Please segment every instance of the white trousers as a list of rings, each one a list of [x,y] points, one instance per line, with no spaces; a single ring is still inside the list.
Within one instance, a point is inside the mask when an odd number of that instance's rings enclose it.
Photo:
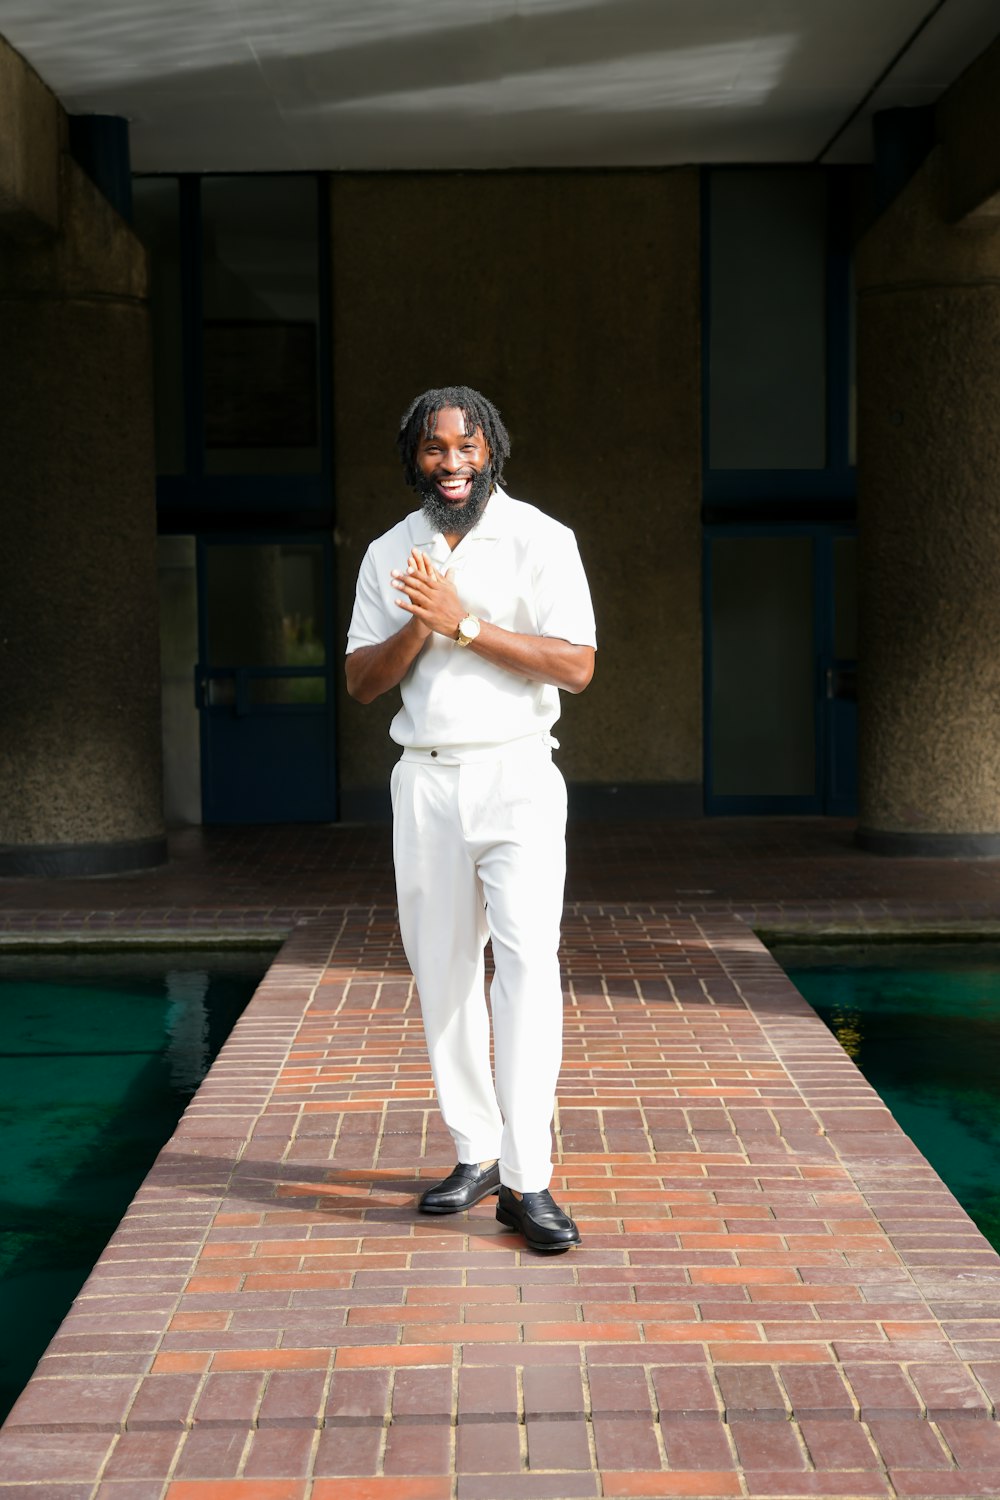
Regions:
[[[519,1191],[544,1190],[551,1180],[551,1125],[562,1046],[562,994],[557,954],[565,877],[566,786],[544,737],[496,748],[495,758],[441,765],[425,751],[406,751],[392,774],[394,860],[402,941],[417,984],[432,1071],[443,1118],[454,1139],[458,1161],[473,1163],[499,1158],[502,1182]],[[484,990],[484,947],[491,936],[495,971],[489,995],[493,1021],[494,1071],[490,1065],[490,1025]]]

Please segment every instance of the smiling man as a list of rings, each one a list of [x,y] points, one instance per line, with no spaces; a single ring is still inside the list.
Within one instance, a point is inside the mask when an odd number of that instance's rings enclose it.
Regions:
[[[560,689],[578,694],[591,680],[597,643],[588,585],[572,531],[501,489],[510,438],[493,403],[468,386],[425,391],[406,411],[397,437],[405,475],[422,506],[370,545],[361,568],[347,647],[348,692],[363,704],[398,686],[403,703],[389,730],[403,752],[392,773],[393,843],[400,924],[405,951],[417,983],[430,1059],[442,1115],[455,1143],[457,1164],[449,1176],[423,1194],[419,1207],[425,1213],[456,1213],[498,1192],[497,1218],[539,1251],[563,1251],[580,1242],[577,1227],[551,1197],[551,1126],[562,1045],[562,995],[557,954],[565,875],[566,788],[551,756]],[[495,975],[490,989],[495,1067],[490,1067],[490,1023],[484,995],[484,948],[491,938]]]

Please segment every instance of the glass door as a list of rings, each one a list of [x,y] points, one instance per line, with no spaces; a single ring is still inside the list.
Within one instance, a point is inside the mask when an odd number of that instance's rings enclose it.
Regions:
[[[829,647],[822,674],[823,704],[824,761],[823,811],[832,815],[854,815],[857,810],[858,784],[857,734],[858,730],[857,685],[857,540],[856,536],[842,535],[827,540],[828,564],[826,572],[829,583],[827,610],[830,621],[827,636]]]
[[[748,526],[708,528],[705,545],[705,706],[705,803],[708,813],[852,814],[857,796],[856,613],[856,537],[836,528],[802,525],[776,527]]]
[[[200,715],[203,820],[207,823],[258,823],[332,820],[335,816],[333,689],[330,672],[329,633],[332,565],[330,539],[312,536],[268,538],[199,537],[198,551],[199,617],[199,661],[195,670],[195,696]]]

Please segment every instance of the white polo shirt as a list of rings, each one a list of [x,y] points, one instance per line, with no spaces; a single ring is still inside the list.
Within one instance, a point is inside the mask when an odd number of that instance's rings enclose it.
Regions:
[[[413,546],[426,553],[439,571],[450,570],[461,602],[470,612],[505,629],[524,634],[560,638],[577,645],[596,646],[595,619],[589,590],[573,531],[535,508],[495,489],[475,527],[451,550],[441,532],[434,533],[422,511],[415,511],[371,544],[361,566],[346,652],[385,641],[408,623],[409,618],[394,602],[402,596],[391,582],[392,569],[404,570]],[[500,744],[550,730],[560,714],[558,689],[496,666],[452,640],[433,632],[400,684],[402,706],[390,725],[390,736],[404,748],[469,747]]]

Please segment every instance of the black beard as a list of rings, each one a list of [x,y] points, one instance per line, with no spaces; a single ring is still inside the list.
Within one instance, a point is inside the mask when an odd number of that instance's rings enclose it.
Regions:
[[[433,480],[423,475],[418,476],[414,487],[420,499],[423,514],[437,532],[464,536],[473,529],[483,512],[492,489],[492,468],[488,465],[474,475],[469,497],[463,507],[457,509],[442,498]]]

